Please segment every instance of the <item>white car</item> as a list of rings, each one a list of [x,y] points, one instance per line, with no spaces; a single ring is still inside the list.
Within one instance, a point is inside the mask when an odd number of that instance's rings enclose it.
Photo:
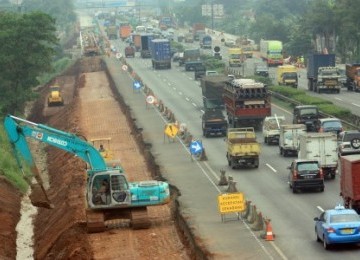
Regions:
[[[230,39],[225,39],[224,44],[226,47],[235,47],[235,43],[236,44],[234,40]]]

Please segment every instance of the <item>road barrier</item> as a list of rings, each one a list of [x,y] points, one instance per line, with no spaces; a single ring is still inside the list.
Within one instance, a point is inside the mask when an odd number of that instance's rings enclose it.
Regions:
[[[236,185],[237,183],[238,182],[234,181],[232,176],[229,176],[228,181],[228,187],[226,191],[228,193],[238,192]]]
[[[228,185],[228,181],[225,175],[226,171],[222,169],[220,171],[221,175],[220,176],[218,185],[220,186],[224,186]]]
[[[274,241],[275,237],[275,233],[274,235],[272,228],[271,221],[270,219],[264,219],[265,223],[265,228],[264,232],[261,236],[261,238],[265,239],[267,241]]]
[[[264,229],[264,221],[262,215],[262,213],[260,212],[256,214],[256,217],[254,223],[250,225],[250,228],[254,231],[260,231]]]
[[[246,201],[246,207],[245,212],[243,212],[242,211],[241,216],[243,219],[247,219],[250,213],[251,201]]]
[[[255,205],[251,205],[250,208],[250,212],[248,218],[246,220],[247,223],[251,224],[255,222],[257,213],[256,208],[256,206]]]

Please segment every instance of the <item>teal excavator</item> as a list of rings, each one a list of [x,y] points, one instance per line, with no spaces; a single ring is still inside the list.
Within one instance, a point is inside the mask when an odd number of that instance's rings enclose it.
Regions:
[[[124,219],[128,219],[131,227],[134,229],[149,228],[150,224],[147,214],[147,206],[158,205],[168,203],[170,199],[169,183],[154,180],[135,182],[128,182],[123,169],[119,166],[108,166],[101,154],[96,148],[85,140],[74,134],[65,132],[45,125],[32,122],[11,115],[7,115],[4,120],[4,126],[18,163],[21,170],[23,171],[22,162],[25,161],[29,166],[41,189],[45,196],[45,203],[33,203],[36,207],[53,208],[47,195],[38,170],[35,163],[29,146],[28,139],[32,139],[58,148],[74,155],[86,162],[88,166],[86,194],[87,206],[86,212],[87,218],[87,227],[89,232],[101,232],[107,229],[107,220]],[[101,189],[104,181],[107,185],[106,189]]]

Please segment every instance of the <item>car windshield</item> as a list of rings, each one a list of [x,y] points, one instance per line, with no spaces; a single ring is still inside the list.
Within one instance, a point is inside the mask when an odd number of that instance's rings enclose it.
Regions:
[[[343,141],[345,142],[349,142],[353,139],[356,138],[360,138],[360,132],[358,133],[348,133],[344,135]]]
[[[340,121],[327,121],[323,123],[323,127],[326,128],[342,128],[342,125]]]
[[[297,165],[297,169],[299,172],[304,171],[315,171],[319,169],[318,163],[316,162],[306,162],[302,163],[298,163]]]
[[[286,79],[296,79],[297,77],[297,73],[295,72],[291,72],[287,73],[284,73],[283,78]]]
[[[317,109],[315,108],[303,108],[301,109],[300,110],[300,115],[313,115],[317,114]]]
[[[335,215],[331,215],[330,218],[330,223],[337,223],[354,222],[360,222],[360,216],[356,214],[337,214]]]

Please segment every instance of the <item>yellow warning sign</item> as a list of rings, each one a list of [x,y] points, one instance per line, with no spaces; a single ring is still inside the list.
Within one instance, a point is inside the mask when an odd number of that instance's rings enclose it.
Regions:
[[[244,194],[241,192],[236,192],[238,193],[234,193],[222,194],[218,195],[218,204],[219,212],[222,214],[227,213],[240,212],[245,211],[246,207],[246,203],[245,201]]]
[[[178,128],[175,124],[168,124],[165,126],[165,130],[164,133],[168,136],[174,138],[177,134],[179,129]]]

